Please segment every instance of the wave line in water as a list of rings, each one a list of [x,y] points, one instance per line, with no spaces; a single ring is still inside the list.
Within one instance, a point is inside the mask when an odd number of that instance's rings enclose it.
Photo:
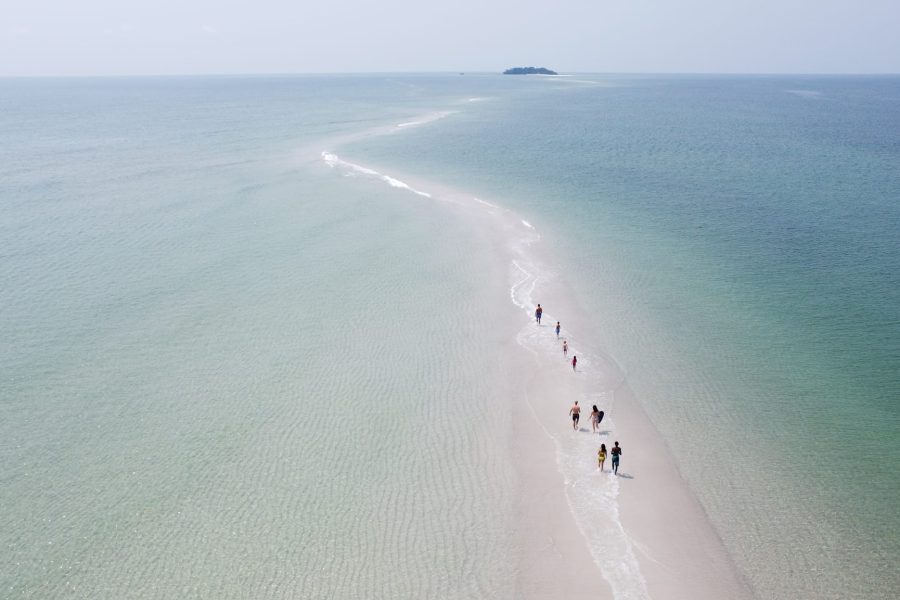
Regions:
[[[442,119],[456,112],[457,111],[440,111],[427,114],[415,120],[401,123],[396,125],[397,128],[405,128],[423,125]]]
[[[428,198],[432,198],[431,194],[414,188],[408,184],[400,180],[372,169],[340,159],[337,155],[324,150],[321,154],[322,158],[328,166],[333,168],[337,167],[346,169],[351,172],[354,172],[380,179],[392,187],[408,190],[420,196]]]
[[[496,205],[492,203],[481,199],[477,197],[473,197],[475,201],[492,208],[498,208],[497,205]]]

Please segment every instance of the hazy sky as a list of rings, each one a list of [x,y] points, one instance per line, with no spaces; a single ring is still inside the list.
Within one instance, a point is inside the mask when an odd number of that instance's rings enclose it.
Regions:
[[[451,3],[417,0],[0,0],[0,75],[372,72],[376,71],[496,71],[519,65],[547,66],[562,72],[628,72],[899,73],[900,65],[900,0],[455,0]]]

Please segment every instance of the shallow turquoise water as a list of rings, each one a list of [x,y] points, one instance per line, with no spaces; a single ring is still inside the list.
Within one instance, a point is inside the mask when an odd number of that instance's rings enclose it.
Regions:
[[[441,597],[458,598],[511,597],[516,583],[507,564],[516,544],[512,522],[515,482],[505,434],[488,419],[506,399],[492,383],[503,366],[471,352],[473,338],[483,339],[478,323],[435,308],[451,301],[460,313],[491,306],[470,273],[489,274],[464,223],[393,191],[333,174],[317,159],[311,165],[299,149],[314,140],[358,127],[370,94],[387,107],[377,115],[416,114],[415,104],[402,110],[406,88],[379,79],[352,82],[349,93],[344,80],[191,80],[4,82],[4,128],[15,140],[3,149],[0,320],[4,341],[0,355],[0,482],[0,597],[141,597]]]
[[[539,228],[555,272],[568,286],[541,290],[547,305],[566,292],[589,314],[579,325],[598,351],[613,356],[668,444],[739,567],[761,598],[889,598],[900,588],[894,565],[900,555],[900,430],[900,269],[900,82],[895,78],[582,78],[585,82],[475,76],[339,77],[1,81],[0,127],[8,141],[0,151],[0,324],[5,342],[0,348],[0,506],[0,589],[12,597],[81,596],[512,597],[509,566],[515,486],[506,439],[487,424],[509,399],[491,385],[504,367],[471,351],[494,318],[486,271],[475,234],[448,213],[361,178],[339,177],[306,151],[336,150],[330,140],[446,109],[456,113],[399,135],[364,138],[340,150],[342,156],[441,182],[512,208]]]
[[[900,516],[895,505],[900,486],[900,308],[900,82],[897,78],[785,77],[586,77],[599,85],[543,81],[489,101],[402,140],[371,140],[357,145],[359,155],[443,181],[514,208],[543,231],[555,258],[554,269],[588,312],[597,349],[612,355],[623,366],[629,383],[668,442],[686,479],[692,484],[737,563],[761,597],[893,597],[900,586],[894,566],[900,553]],[[561,292],[551,286],[541,291],[549,307]]]

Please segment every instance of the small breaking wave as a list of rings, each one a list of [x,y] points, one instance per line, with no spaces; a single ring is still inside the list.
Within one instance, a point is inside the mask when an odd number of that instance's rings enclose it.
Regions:
[[[414,120],[400,123],[395,126],[399,129],[413,127],[428,124],[444,118],[454,113],[456,111],[440,111],[425,115]]]
[[[492,203],[481,199],[477,197],[474,197],[474,200],[482,204],[492,208],[498,208],[497,205],[496,205]]]
[[[402,189],[408,190],[420,196],[428,198],[432,198],[431,194],[416,189],[402,181],[369,168],[343,160],[333,153],[326,151],[322,151],[321,157],[329,167],[346,169],[348,173],[356,173],[377,178],[383,181],[392,187]]]

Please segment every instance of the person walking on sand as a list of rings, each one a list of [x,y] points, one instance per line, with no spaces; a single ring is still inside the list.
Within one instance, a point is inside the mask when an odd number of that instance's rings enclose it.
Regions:
[[[572,419],[573,425],[573,430],[577,430],[580,417],[580,411],[581,409],[578,404],[578,401],[575,401],[573,406],[571,408],[569,413]]]
[[[613,471],[616,476],[619,467],[620,457],[622,453],[622,450],[619,446],[619,442],[615,440],[614,445],[610,452],[612,457],[612,465]]]
[[[568,346],[566,340],[564,340],[562,346],[564,357],[567,357]]]
[[[599,424],[602,417],[602,412],[598,409],[596,405],[593,405],[592,412],[590,416],[592,425],[592,431],[597,432],[599,428]]]
[[[605,444],[601,444],[597,457],[598,459],[598,467],[601,472],[603,472],[604,466],[605,461],[607,456],[607,452]]]
[[[560,329],[561,329],[560,322],[557,322],[555,330],[556,332],[557,339],[559,339]]]
[[[577,363],[577,356],[575,356],[573,355],[572,363],[573,371],[577,370],[576,369]]]
[[[536,323],[540,326],[543,310],[540,304],[538,304],[535,313]]]

